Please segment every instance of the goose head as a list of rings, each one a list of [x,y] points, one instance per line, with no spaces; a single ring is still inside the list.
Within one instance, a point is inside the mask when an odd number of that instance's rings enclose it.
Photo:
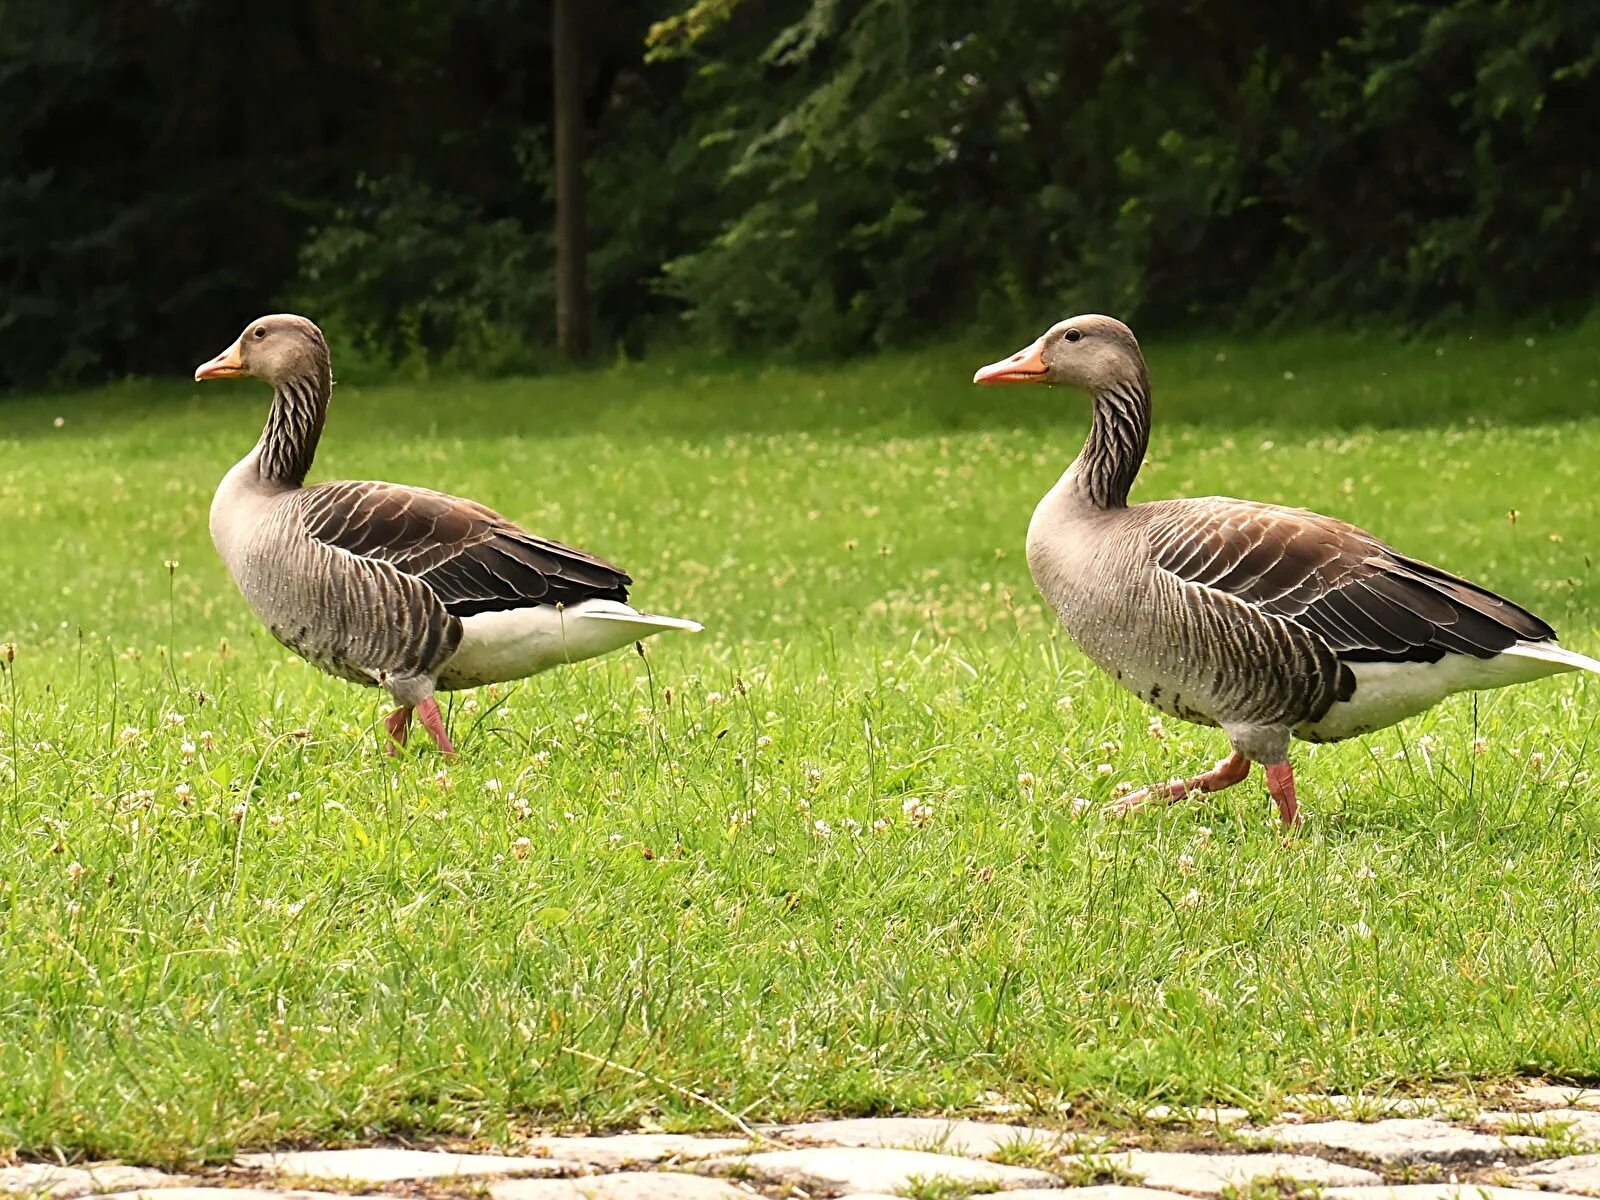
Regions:
[[[316,325],[306,318],[291,314],[273,314],[250,322],[230,347],[196,369],[194,377],[197,382],[209,379],[243,377],[260,379],[276,387],[291,380],[320,377],[327,373],[329,357],[325,339]]]
[[[1144,377],[1144,361],[1136,339],[1127,326],[1112,317],[1088,313],[1058,322],[1031,344],[1007,358],[978,369],[972,382],[988,386],[1029,383],[1048,383],[1073,387],[1096,396],[1125,384],[1138,384]]]

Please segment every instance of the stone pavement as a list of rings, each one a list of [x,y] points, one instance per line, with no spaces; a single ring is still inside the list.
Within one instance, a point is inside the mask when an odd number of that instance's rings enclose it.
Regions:
[[[1151,1108],[1138,1128],[1095,1128],[1064,1113],[1056,1129],[1033,1124],[925,1117],[850,1119],[762,1127],[745,1136],[637,1133],[608,1136],[532,1136],[505,1154],[392,1147],[246,1153],[228,1165],[180,1175],[116,1162],[68,1166],[40,1163],[0,1166],[0,1193],[36,1200],[348,1200],[352,1197],[520,1200],[945,1200],[1001,1190],[1012,1200],[1286,1200],[1318,1196],[1334,1200],[1558,1200],[1559,1193],[1600,1197],[1600,1091],[1539,1084],[1498,1092],[1494,1107],[1461,1097],[1381,1099],[1315,1095],[1289,1097],[1270,1123],[1254,1125],[1244,1108]]]

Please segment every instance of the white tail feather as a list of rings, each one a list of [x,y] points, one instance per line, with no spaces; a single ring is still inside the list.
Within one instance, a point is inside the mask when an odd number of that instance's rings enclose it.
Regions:
[[[1582,670],[1600,674],[1600,661],[1551,642],[1538,642],[1520,641],[1502,652],[1510,656],[1536,660],[1552,664],[1560,670]]]
[[[640,612],[625,604],[613,601],[591,600],[568,612],[585,620],[594,619],[621,622],[649,628],[677,629],[689,632],[701,632],[704,626],[694,620]]]

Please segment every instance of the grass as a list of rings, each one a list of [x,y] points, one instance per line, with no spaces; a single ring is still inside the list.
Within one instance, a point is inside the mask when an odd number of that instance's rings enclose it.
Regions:
[[[1082,660],[1039,604],[1020,551],[1030,509],[1082,442],[1086,406],[1071,393],[973,389],[964,380],[1010,345],[938,350],[825,370],[649,364],[530,382],[339,389],[316,477],[392,477],[467,494],[629,566],[642,605],[705,620],[708,630],[452,703],[459,760],[379,753],[379,696],[322,676],[277,647],[248,614],[208,545],[205,515],[214,483],[254,440],[267,398],[257,385],[142,384],[0,403],[1,641],[16,643],[0,703],[0,1150],[180,1162],[267,1144],[389,1135],[506,1138],[522,1123],[726,1125],[701,1096],[748,1118],[971,1106],[992,1090],[1039,1107],[1251,1101],[1314,1088],[1372,1091],[1525,1072],[1600,1079],[1600,807],[1588,754],[1600,715],[1598,683],[1572,677],[1449,703],[1402,729],[1297,755],[1309,829],[1285,844],[1258,779],[1221,797],[1118,823],[1083,815],[1075,801],[1208,765],[1223,749],[1214,731],[1164,724]],[[1540,338],[1409,343],[1351,336],[1151,346],[1159,423],[1139,495],[1231,493],[1328,509],[1533,605],[1578,649],[1600,652],[1599,342],[1591,329]]]

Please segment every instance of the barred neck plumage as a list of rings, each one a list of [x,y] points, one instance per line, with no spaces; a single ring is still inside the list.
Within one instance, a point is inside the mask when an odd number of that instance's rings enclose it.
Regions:
[[[263,479],[281,487],[292,489],[301,486],[312,464],[323,429],[332,385],[330,368],[325,358],[314,374],[283,381],[277,386],[258,447],[258,468]]]
[[[1067,473],[1091,505],[1101,509],[1117,509],[1126,507],[1129,492],[1142,463],[1148,445],[1151,413],[1148,376],[1141,370],[1139,378],[1122,382],[1094,394],[1092,427],[1084,446]]]

